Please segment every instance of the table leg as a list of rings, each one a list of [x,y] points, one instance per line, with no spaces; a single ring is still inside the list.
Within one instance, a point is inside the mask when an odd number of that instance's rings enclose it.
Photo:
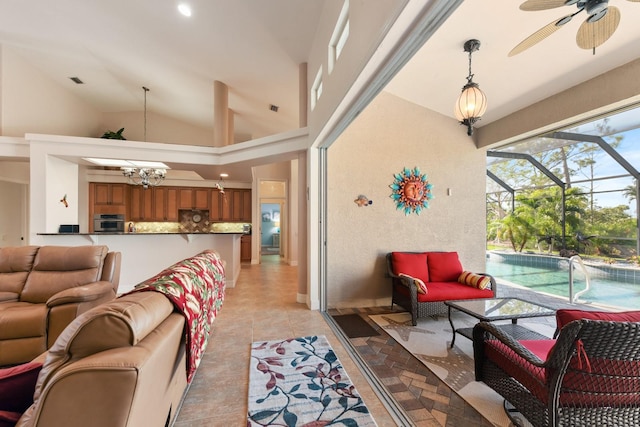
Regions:
[[[453,348],[455,341],[455,337],[456,331],[452,321],[451,314],[452,307],[450,306],[448,306],[448,319],[452,329],[452,339],[451,343],[450,348]]]

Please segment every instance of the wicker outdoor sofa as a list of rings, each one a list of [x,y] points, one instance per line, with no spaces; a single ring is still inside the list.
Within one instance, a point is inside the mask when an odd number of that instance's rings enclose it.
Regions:
[[[417,326],[417,319],[447,313],[447,307],[443,301],[489,298],[494,298],[497,294],[497,285],[495,279],[487,274],[464,271],[459,259],[457,252],[391,252],[386,254],[387,268],[387,276],[391,278],[392,292],[391,309],[396,304],[411,312],[413,326]]]
[[[571,310],[558,310],[557,317],[559,332],[557,339],[518,341],[502,331],[495,324],[480,322],[474,327],[473,338],[476,380],[482,381],[501,395],[535,427],[578,426],[618,427],[640,425],[640,311],[618,313]]]

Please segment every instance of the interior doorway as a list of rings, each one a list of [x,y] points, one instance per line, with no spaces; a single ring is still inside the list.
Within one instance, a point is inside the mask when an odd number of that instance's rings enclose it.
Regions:
[[[287,180],[260,180],[259,203],[259,230],[257,234],[259,235],[259,246],[260,262],[263,262],[263,257],[276,257],[288,262],[288,254],[287,239],[289,227],[288,218]]]
[[[281,214],[283,210],[283,202],[275,203],[268,202],[270,203],[261,203],[260,208],[261,217],[260,240],[261,255],[281,255]]]

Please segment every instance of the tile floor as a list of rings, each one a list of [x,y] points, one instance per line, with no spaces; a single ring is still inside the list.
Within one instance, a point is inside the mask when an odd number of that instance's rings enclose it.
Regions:
[[[176,420],[175,427],[223,427],[246,426],[250,344],[259,340],[271,340],[321,334],[326,336],[351,379],[380,427],[397,425],[345,349],[320,312],[309,310],[305,304],[296,303],[297,269],[279,262],[276,256],[263,257],[264,262],[259,265],[243,264],[239,279],[235,287],[227,290],[222,308],[214,324],[207,349]]]
[[[380,427],[399,425],[387,411],[375,392],[320,312],[307,310],[306,305],[295,302],[297,275],[297,268],[280,263],[277,255],[264,257],[261,265],[244,264],[236,287],[228,289],[224,304],[214,325],[207,350],[178,416],[175,427],[222,426],[246,426],[250,344],[254,341],[323,334],[327,337],[346,370]],[[491,425],[401,346],[380,329],[381,336],[349,340],[395,401],[415,426],[448,426],[483,427]],[[560,300],[531,292],[525,289],[501,286],[498,296],[516,296],[558,308],[568,306]],[[387,307],[363,309],[332,310],[331,314],[358,312],[366,318],[366,314],[377,314],[391,311]]]

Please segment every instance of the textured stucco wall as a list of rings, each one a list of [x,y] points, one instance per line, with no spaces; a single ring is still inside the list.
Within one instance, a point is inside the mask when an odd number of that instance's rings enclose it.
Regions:
[[[485,151],[477,149],[463,126],[451,119],[383,92],[370,104],[328,150],[328,230],[327,243],[328,307],[361,307],[390,304],[390,281],[385,276],[386,267],[384,256],[389,251],[425,251],[429,250],[458,251],[464,268],[469,270],[485,271]],[[435,196],[427,210],[407,216],[397,209],[390,196],[394,174],[415,166],[428,175]],[[374,202],[368,207],[359,207],[353,202],[360,193]],[[451,196],[447,196],[447,189],[451,189]]]

